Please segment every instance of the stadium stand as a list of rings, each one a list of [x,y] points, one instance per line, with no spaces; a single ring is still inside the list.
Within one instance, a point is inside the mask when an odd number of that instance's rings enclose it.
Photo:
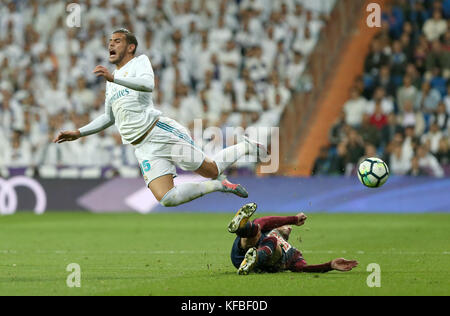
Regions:
[[[153,95],[155,106],[168,116],[191,128],[195,119],[201,119],[204,127],[215,126],[222,127],[277,126],[284,109],[295,93],[302,89],[301,81],[309,56],[314,50],[327,16],[333,8],[335,0],[290,0],[282,1],[260,0],[114,0],[70,1],[81,5],[81,27],[68,27],[66,23],[68,2],[56,0],[7,0],[0,3],[0,80],[0,174],[7,176],[18,172],[50,178],[59,177],[65,178],[114,176],[137,177],[139,172],[131,146],[121,146],[120,138],[114,128],[74,143],[58,146],[50,142],[59,130],[67,130],[80,127],[102,113],[105,83],[93,76],[92,71],[97,64],[107,65],[107,44],[111,32],[123,26],[134,32],[139,40],[138,54],[146,54],[150,57],[156,76],[156,89]],[[430,36],[434,36],[434,27],[430,25]]]
[[[385,8],[383,15],[383,27],[372,43],[370,52],[366,58],[363,72],[356,81],[350,93],[351,97],[344,105],[342,114],[336,121],[329,134],[329,146],[323,147],[313,169],[313,174],[319,175],[328,174],[354,174],[357,163],[364,157],[373,156],[382,157],[389,165],[393,174],[418,176],[423,175],[442,177],[450,174],[450,126],[449,122],[450,106],[450,30],[449,26],[450,10],[450,1],[425,1],[395,1]]]

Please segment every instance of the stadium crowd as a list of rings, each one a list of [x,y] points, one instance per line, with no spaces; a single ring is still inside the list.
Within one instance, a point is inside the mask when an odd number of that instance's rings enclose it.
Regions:
[[[450,174],[450,82],[450,0],[397,0],[384,10],[382,31],[376,36],[371,45],[371,49],[365,61],[364,72],[356,81],[351,91],[351,98],[344,106],[342,113],[330,131],[330,147],[323,147],[314,167],[313,174],[352,174],[362,158],[376,156],[384,159],[388,164],[393,174],[418,176],[425,175],[440,177]]]
[[[334,1],[300,0],[169,0],[87,0],[83,1],[37,0],[7,0],[0,3],[0,149],[0,168],[5,176],[10,167],[32,167],[47,177],[81,175],[76,167],[94,167],[81,176],[98,177],[103,167],[112,166],[123,175],[137,175],[138,170],[132,146],[121,146],[121,140],[115,128],[73,143],[58,145],[51,142],[59,130],[69,130],[83,126],[104,111],[104,82],[96,78],[92,71],[96,65],[108,65],[108,40],[112,31],[124,27],[135,33],[139,41],[138,54],[148,54],[155,72],[156,89],[153,94],[154,104],[167,116],[192,129],[194,119],[202,119],[203,127],[214,126],[225,127],[277,126],[282,111],[298,88],[309,55],[315,46],[327,12],[331,11]],[[69,27],[67,23],[76,22],[67,6],[71,2],[81,5],[81,27]],[[64,174],[59,171],[59,166],[72,166]]]

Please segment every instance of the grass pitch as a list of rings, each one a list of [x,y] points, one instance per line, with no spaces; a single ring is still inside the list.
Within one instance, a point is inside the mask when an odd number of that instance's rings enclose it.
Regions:
[[[229,255],[234,236],[227,232],[226,227],[233,214],[164,214],[140,215],[136,214],[102,215],[83,213],[48,213],[41,216],[25,213],[0,218],[0,295],[217,295],[221,296],[264,295],[450,295],[450,214],[412,215],[351,215],[310,214],[306,226],[294,229],[290,242],[304,252],[305,259],[311,264],[323,263],[337,257],[356,259],[360,262],[359,268],[349,273],[305,274],[286,273],[239,276],[231,264]],[[81,266],[81,288],[68,288],[65,282],[69,274],[65,269],[72,262]],[[369,288],[365,282],[369,274],[365,269],[372,262],[381,266],[381,288]]]

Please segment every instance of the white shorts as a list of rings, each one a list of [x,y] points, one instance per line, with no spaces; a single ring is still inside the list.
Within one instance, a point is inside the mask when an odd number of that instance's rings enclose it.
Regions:
[[[166,175],[170,175],[177,176],[176,169],[177,166],[185,171],[197,171],[203,163],[206,157],[202,150],[195,145],[187,129],[174,120],[165,117],[161,117],[149,134],[139,145],[135,146],[135,154],[137,158],[145,181],[148,186],[153,180]]]

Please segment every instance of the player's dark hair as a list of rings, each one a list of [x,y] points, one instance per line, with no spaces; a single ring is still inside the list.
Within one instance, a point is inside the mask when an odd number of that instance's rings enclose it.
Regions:
[[[136,36],[131,32],[128,29],[122,28],[113,32],[113,34],[120,33],[125,35],[126,36],[126,40],[128,45],[133,44],[135,45],[135,48],[132,53],[134,55],[136,52],[138,46],[138,42]]]

